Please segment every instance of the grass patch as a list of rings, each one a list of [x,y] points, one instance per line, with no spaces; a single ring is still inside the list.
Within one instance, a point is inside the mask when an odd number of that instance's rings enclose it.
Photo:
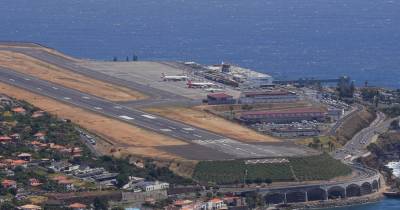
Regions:
[[[199,162],[194,171],[193,178],[198,181],[203,183],[232,184],[242,183],[244,179],[247,170],[247,174],[246,179],[247,183],[256,182],[266,182],[270,181],[274,182],[285,181],[291,181],[328,180],[340,176],[344,176],[351,173],[351,168],[332,158],[327,154],[321,154],[321,155],[297,158],[288,158],[290,163],[274,164],[250,164],[246,165],[243,161],[239,160],[227,161],[205,161]]]

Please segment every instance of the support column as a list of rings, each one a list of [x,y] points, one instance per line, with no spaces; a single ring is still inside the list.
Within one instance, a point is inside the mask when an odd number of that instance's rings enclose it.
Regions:
[[[325,200],[329,201],[327,200],[329,200],[329,196],[327,188],[323,189],[325,190]]]
[[[284,196],[284,202],[286,205],[287,201],[287,193],[285,191]]]
[[[309,192],[305,191],[305,202],[308,202],[308,193]]]

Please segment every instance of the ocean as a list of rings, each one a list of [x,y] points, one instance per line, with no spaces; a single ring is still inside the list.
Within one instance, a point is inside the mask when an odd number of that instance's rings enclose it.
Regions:
[[[341,75],[349,75],[360,85],[368,80],[369,84],[393,88],[400,88],[400,1],[390,0],[255,0],[248,1],[236,0],[117,0],[110,1],[105,0],[2,0],[0,8],[0,40],[27,41],[37,42],[57,49],[80,58],[110,60],[115,56],[124,61],[127,56],[138,55],[140,60],[168,60],[191,61],[208,64],[225,62],[235,64],[273,75],[277,79],[292,79],[304,77],[335,78]]]
[[[248,1],[236,0],[109,0],[2,0],[0,7],[0,40],[36,42],[80,58],[110,60],[115,56],[122,60],[134,54],[141,60],[164,60],[193,61],[206,64],[212,64],[224,62],[238,65],[270,74],[278,79],[293,79],[305,77],[328,78],[335,78],[341,75],[350,75],[359,86],[368,80],[369,84],[393,88],[400,88],[400,1],[390,0],[255,0]],[[400,201],[387,199],[375,204],[348,207],[339,209],[363,210],[400,209]]]

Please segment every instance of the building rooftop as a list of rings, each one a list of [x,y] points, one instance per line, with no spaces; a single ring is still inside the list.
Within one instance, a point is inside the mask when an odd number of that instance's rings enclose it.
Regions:
[[[280,114],[290,114],[307,113],[326,112],[325,110],[321,108],[306,107],[304,108],[298,108],[283,110],[268,110],[254,111],[250,111],[242,112],[242,115],[261,115]]]

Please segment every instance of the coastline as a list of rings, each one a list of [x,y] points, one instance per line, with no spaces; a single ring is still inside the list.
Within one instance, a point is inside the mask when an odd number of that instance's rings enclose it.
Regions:
[[[360,197],[355,197],[343,199],[339,199],[324,201],[316,201],[304,203],[292,204],[287,208],[282,208],[285,209],[291,209],[295,208],[304,209],[312,209],[316,210],[321,209],[331,209],[345,207],[358,206],[370,204],[380,202],[384,197],[384,195],[380,192],[378,192],[373,194]]]

